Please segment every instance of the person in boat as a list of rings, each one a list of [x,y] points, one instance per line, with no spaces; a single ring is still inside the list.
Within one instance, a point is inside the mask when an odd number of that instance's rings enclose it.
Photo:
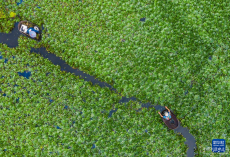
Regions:
[[[171,119],[171,113],[169,109],[165,106],[165,107],[168,111],[169,112],[165,112],[164,115],[163,117],[160,112],[158,112],[161,117],[167,120]]]
[[[35,27],[31,27],[27,30],[27,34],[29,34],[31,36],[29,37],[36,38],[36,33],[39,33],[38,29],[34,29],[37,27],[33,28]]]
[[[22,25],[21,27],[21,31],[22,31],[26,34],[28,34],[31,38],[35,38],[36,37],[36,33],[40,32],[39,31],[37,27],[33,27],[35,28],[31,27],[28,29],[29,28],[25,25]]]

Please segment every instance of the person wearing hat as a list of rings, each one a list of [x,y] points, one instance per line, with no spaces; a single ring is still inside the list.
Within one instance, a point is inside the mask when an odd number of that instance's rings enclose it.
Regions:
[[[27,31],[27,32],[30,36],[32,38],[36,38],[36,33],[40,32],[39,31],[37,27],[36,28],[30,27]]]
[[[165,107],[168,111],[169,112],[165,112],[163,117],[160,112],[158,112],[161,117],[166,119],[167,120],[171,119],[171,116],[170,111],[165,105]]]

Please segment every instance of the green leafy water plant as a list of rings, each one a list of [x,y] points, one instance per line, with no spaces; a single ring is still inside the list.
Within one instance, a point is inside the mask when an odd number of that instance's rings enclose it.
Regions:
[[[47,155],[52,152],[58,151],[61,155],[70,154],[80,155],[81,152],[88,154],[98,154],[98,150],[105,154],[116,153],[134,155],[134,152],[144,153],[145,149],[140,146],[135,148],[134,143],[141,140],[142,145],[145,145],[145,140],[151,136],[143,133],[145,131],[137,126],[142,125],[147,126],[154,121],[151,116],[152,110],[141,112],[139,116],[134,109],[140,108],[140,104],[133,102],[128,103],[129,108],[124,107],[124,105],[116,103],[121,97],[107,89],[100,88],[99,86],[94,87],[69,73],[59,72],[59,67],[53,65],[38,55],[32,54],[28,51],[23,51],[23,46],[13,49],[5,48],[1,45],[1,52],[8,52],[3,54],[3,57],[9,58],[8,63],[4,64],[5,70],[2,74],[5,78],[1,80],[2,85],[0,87],[7,96],[1,96],[1,101],[5,114],[1,114],[4,121],[1,130],[10,131],[7,137],[11,138],[11,145],[4,144],[4,148],[8,150],[4,153],[11,155],[15,154],[34,155]],[[25,65],[29,63],[32,76],[28,79],[21,76],[17,76],[17,71],[23,72],[28,67],[16,66],[10,66],[15,63],[19,65],[23,61]],[[120,112],[114,113],[112,117],[108,119],[108,114],[101,114],[101,110],[105,109],[108,112],[112,108],[112,104],[119,108]],[[133,134],[136,136],[131,140],[130,139],[133,135],[129,135],[125,130],[131,128],[135,128]],[[95,142],[97,147],[94,151],[90,149]],[[75,98],[71,99],[68,94],[74,93]],[[49,77],[45,77],[44,72],[50,72]],[[64,105],[68,105],[69,109],[64,111]],[[104,144],[106,141],[110,141],[110,146]],[[15,59],[9,57],[15,53]],[[15,103],[15,98],[19,98],[19,102]],[[70,126],[75,119],[75,123],[71,128]],[[131,148],[137,151],[130,152],[130,146]],[[24,42],[20,37],[19,43]],[[50,103],[49,96],[54,102]],[[12,118],[8,118],[4,115],[12,116]],[[72,149],[65,149],[68,145]],[[25,56],[31,56],[25,60]],[[48,98],[46,93],[47,93],[50,93]],[[123,149],[125,145],[128,149]],[[15,83],[19,86],[14,87]],[[62,129],[56,129],[57,126]],[[95,94],[90,91],[94,90]],[[149,122],[145,121],[149,118]],[[14,142],[12,138],[16,138]],[[87,100],[84,103],[83,99]],[[135,135],[138,131],[138,136]],[[15,89],[16,93],[13,92]]]
[[[194,1],[147,1],[113,2],[91,1],[75,3],[70,2],[44,1],[36,1],[26,0],[24,5],[14,6],[7,2],[3,5],[9,5],[10,9],[30,21],[39,25],[43,24],[47,29],[39,46],[44,45],[51,52],[61,57],[70,65],[111,84],[124,96],[134,96],[143,102],[168,104],[175,108],[183,125],[187,127],[196,138],[198,148],[196,152],[202,157],[206,154],[199,149],[210,146],[210,140],[203,138],[212,131],[210,138],[227,138],[221,135],[229,133],[222,126],[227,125],[218,115],[222,112],[227,114],[229,80],[228,76],[229,44],[229,6],[227,1],[220,2]],[[3,118],[13,125],[17,118],[10,118],[23,112],[33,113],[33,117],[27,118],[40,140],[31,134],[29,144],[23,144],[24,135],[22,126],[18,125],[17,130],[18,141],[13,142],[14,146],[10,146],[6,139],[2,139],[9,155],[13,156],[10,149],[22,154],[15,146],[19,143],[30,151],[31,155],[59,151],[59,154],[74,154],[79,155],[85,153],[89,156],[100,152],[106,155],[115,154],[143,156],[147,150],[151,156],[170,154],[185,155],[186,146],[180,145],[184,139],[176,139],[181,149],[175,149],[176,145],[171,145],[167,136],[159,139],[154,143],[155,135],[167,133],[168,137],[174,137],[173,133],[162,130],[163,126],[157,114],[142,109],[142,113],[137,114],[131,109],[140,107],[130,103],[127,108],[116,103],[121,97],[107,89],[102,89],[97,86],[93,87],[77,77],[60,72],[60,66],[54,66],[37,55],[29,55],[28,47],[35,46],[35,41],[31,41],[24,37],[20,37],[18,49],[8,49],[6,45],[1,45],[2,55],[6,58],[17,54],[17,61],[11,58],[7,63],[0,63],[2,74],[5,78],[1,79],[1,89],[8,97],[0,96],[5,105],[3,111],[11,116]],[[32,79],[27,80],[14,74],[17,72],[23,72],[27,69],[32,71]],[[70,132],[67,128],[69,118],[76,119],[75,128],[79,128],[80,136],[73,128]],[[114,104],[119,108],[117,112],[113,114],[114,120],[107,120],[108,113]],[[71,139],[77,141],[77,145],[71,142],[72,149],[67,149],[57,143],[65,143]],[[10,23],[2,19],[1,24],[4,32],[10,32]],[[63,133],[52,126],[57,125],[68,134],[60,140],[58,135]],[[98,115],[100,122],[94,119],[93,122],[88,121],[104,109],[108,112]],[[151,135],[143,135],[140,123],[151,132]],[[133,129],[130,136],[133,142],[129,143],[126,131],[127,127]],[[61,110],[67,104],[74,104],[70,108],[71,113]],[[201,123],[205,123],[208,118],[213,123],[202,128]],[[44,140],[40,137],[48,138],[43,132],[46,132],[56,137]],[[91,150],[92,142],[99,138],[96,148]],[[144,148],[138,145],[143,145],[147,139],[151,143]],[[80,111],[84,110],[83,117],[76,113],[76,108]],[[50,91],[50,98],[54,100],[50,105],[49,98],[45,94]],[[42,128],[34,127],[36,123],[47,126]],[[54,72],[48,77],[44,76],[46,71]],[[163,143],[173,149],[165,150]],[[35,9],[35,4],[39,4],[42,9]],[[40,120],[41,111],[46,112]],[[111,141],[111,146],[106,146],[107,141]],[[145,22],[139,20],[143,17],[147,18]],[[154,124],[153,129],[149,128],[149,124]],[[4,128],[9,131],[14,126]],[[7,136],[13,140],[14,134]],[[15,83],[19,85],[16,89],[13,87]],[[19,97],[19,104],[14,100]],[[93,132],[96,125],[97,133]],[[93,89],[97,94],[91,94]],[[212,60],[207,59],[212,55]],[[214,99],[215,104],[209,99]],[[42,84],[37,80],[43,80]],[[204,115],[198,114],[204,111]],[[187,89],[188,95],[184,94]],[[136,118],[138,114],[143,115]],[[32,92],[27,94],[27,90]],[[100,131],[99,126],[103,126]],[[30,67],[25,66],[29,63]],[[76,97],[68,96],[71,94]],[[81,89],[83,93],[79,94]],[[209,113],[208,117],[204,116]],[[148,117],[156,117],[152,119]]]

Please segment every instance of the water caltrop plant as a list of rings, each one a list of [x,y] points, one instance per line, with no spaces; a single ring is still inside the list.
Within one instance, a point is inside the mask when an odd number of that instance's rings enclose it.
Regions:
[[[16,1],[5,1],[0,4],[20,16],[13,19],[0,19],[0,31],[8,33],[13,28],[13,23],[23,20],[27,20],[45,28],[42,41],[38,43],[21,36],[17,48],[10,49],[4,44],[0,44],[0,52],[3,57],[0,61],[0,87],[1,91],[0,100],[0,117],[3,122],[0,126],[2,133],[0,144],[5,151],[0,151],[1,155],[13,156],[17,155],[42,156],[52,155],[71,156],[111,156],[111,154],[121,156],[164,156],[186,156],[187,147],[184,145],[185,139],[166,129],[154,109],[141,109],[140,113],[135,111],[141,107],[139,103],[130,100],[126,105],[118,103],[122,96],[135,97],[142,102],[156,103],[170,106],[175,109],[182,125],[188,128],[197,141],[197,148],[195,152],[197,156],[213,155],[211,151],[207,152],[204,148],[210,147],[212,139],[222,138],[227,140],[226,146],[229,147],[229,133],[226,127],[230,125],[223,119],[228,119],[229,95],[230,88],[229,79],[229,21],[230,7],[227,0],[217,1],[192,0],[188,1],[111,1],[83,1],[25,0],[20,5],[16,5]],[[60,72],[60,66],[56,66],[40,56],[30,52],[30,47],[41,47],[41,46],[65,60],[68,64],[112,85],[121,95],[115,93],[108,89],[93,85],[69,73]],[[17,75],[23,72],[30,71],[31,75],[29,79]],[[112,108],[118,108],[109,118],[109,113]],[[8,62],[4,63],[5,58],[8,58]]]
[[[163,125],[157,122],[157,115],[153,113],[153,109],[136,112],[135,110],[142,106],[136,102],[130,101],[126,105],[117,103],[122,97],[106,89],[97,86],[93,86],[70,73],[59,72],[59,67],[52,64],[38,55],[26,51],[22,51],[23,47],[15,49],[5,48],[1,45],[0,50],[5,58],[8,58],[8,62],[3,64],[1,76],[1,89],[5,96],[1,95],[1,108],[3,123],[1,130],[6,131],[11,131],[6,136],[13,142],[9,145],[3,136],[3,148],[7,150],[2,153],[12,155],[18,154],[47,155],[56,152],[67,155],[100,154],[98,153],[109,155],[109,152],[134,155],[135,151],[133,153],[129,151],[130,147],[137,150],[141,154],[145,154],[145,149],[141,147],[146,145],[146,140],[150,137],[155,138],[154,133],[161,132]],[[27,71],[30,67],[31,75],[28,79],[17,74],[18,71]],[[117,113],[113,113],[112,117],[109,117],[109,111],[114,108],[118,108]],[[155,121],[157,128],[153,130],[149,125]],[[136,142],[143,143],[137,148],[133,147]],[[111,146],[106,145],[106,141],[111,141]],[[154,148],[156,149],[163,149],[163,145]],[[184,142],[183,139],[178,139],[179,144]],[[95,149],[91,149],[93,144],[97,145]],[[154,152],[152,148],[148,147],[148,151]],[[173,152],[173,148],[166,153],[169,154]],[[23,42],[23,37],[19,39],[19,43]],[[145,129],[149,129],[149,134],[145,133]],[[169,136],[173,136],[173,132],[168,132]],[[126,129],[134,131],[128,133]],[[50,72],[47,78],[45,73]],[[33,42],[27,46],[32,46]],[[8,116],[13,116],[9,120]],[[128,149],[123,149],[125,145]],[[181,149],[181,154],[185,153]],[[19,66],[10,66],[15,64]],[[16,142],[12,141],[14,137]],[[12,54],[15,54],[13,59]],[[53,102],[49,101],[52,98]]]

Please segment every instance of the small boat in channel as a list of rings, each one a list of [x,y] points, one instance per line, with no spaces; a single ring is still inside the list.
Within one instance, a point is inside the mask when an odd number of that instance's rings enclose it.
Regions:
[[[28,21],[20,21],[18,25],[18,28],[19,32],[28,37],[35,40],[40,41],[41,39],[41,29],[36,25]]]

